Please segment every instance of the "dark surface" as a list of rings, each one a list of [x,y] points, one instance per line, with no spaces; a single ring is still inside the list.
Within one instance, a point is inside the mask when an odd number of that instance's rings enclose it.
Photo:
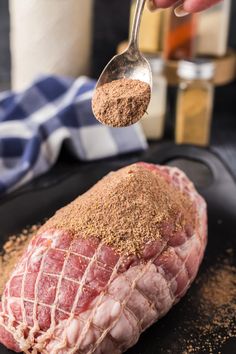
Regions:
[[[227,248],[236,248],[235,228],[236,224],[236,187],[233,179],[227,170],[218,158],[210,152],[190,147],[175,147],[171,144],[154,145],[147,151],[140,154],[134,154],[119,158],[96,163],[83,164],[79,165],[72,161],[65,161],[59,165],[50,176],[46,176],[32,185],[7,197],[0,205],[0,217],[1,223],[0,227],[1,243],[7,239],[6,235],[19,231],[27,225],[38,222],[49,216],[61,207],[86,190],[105,174],[111,170],[115,170],[124,165],[140,160],[149,162],[164,163],[181,167],[195,183],[201,193],[207,200],[209,211],[209,241],[203,264],[198,277],[202,277],[210,266],[216,266],[218,257],[224,254]],[[196,282],[182,301],[171,310],[167,316],[154,325],[143,334],[137,345],[128,351],[129,354],[181,354],[185,349],[186,333],[180,328],[186,328],[198,342],[198,335],[193,321],[199,317],[196,300],[198,290]],[[229,339],[219,350],[224,354],[234,354],[236,347],[235,339]],[[10,353],[0,346],[0,354]],[[214,339],[209,336],[208,340],[214,343]]]

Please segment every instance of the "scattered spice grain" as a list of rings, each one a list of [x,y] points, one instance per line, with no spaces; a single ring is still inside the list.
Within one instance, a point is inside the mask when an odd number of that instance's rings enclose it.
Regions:
[[[203,274],[198,277],[191,290],[192,294],[186,298],[185,306],[190,306],[194,315],[188,318],[183,311],[181,324],[175,328],[175,332],[179,334],[179,340],[176,346],[182,348],[181,354],[195,353],[199,354],[203,353],[224,354],[224,344],[229,341],[236,341],[236,272],[234,251],[230,249],[223,256],[218,259],[216,264],[212,266]],[[178,353],[181,351],[175,351]]]
[[[96,89],[92,100],[92,107],[95,117],[103,124],[114,127],[124,127],[135,123],[142,118],[147,110],[151,95],[151,90],[150,85],[142,81],[124,78],[124,79],[115,80],[101,86]]]
[[[64,229],[70,231],[74,234],[86,238],[95,236],[106,244],[116,249],[119,253],[132,254],[138,255],[146,242],[154,241],[162,236],[162,228],[167,222],[171,225],[175,225],[176,230],[184,230],[186,225],[190,225],[195,226],[196,212],[195,206],[189,197],[179,191],[162,176],[158,173],[152,171],[140,164],[134,164],[107,175],[88,191],[71,203],[57,212],[42,228],[44,230],[52,228]]]
[[[22,256],[31,239],[37,232],[41,225],[34,225],[24,230],[18,235],[14,235],[9,237],[8,241],[4,244],[2,253],[0,255],[0,296],[1,296],[6,282],[9,278],[10,274],[19,260]]]

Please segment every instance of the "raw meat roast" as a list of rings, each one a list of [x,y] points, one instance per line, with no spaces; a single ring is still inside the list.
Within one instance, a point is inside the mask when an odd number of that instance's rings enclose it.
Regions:
[[[176,168],[164,167],[143,163],[137,163],[107,175],[92,188],[73,202],[56,213],[39,231],[33,239],[15,269],[5,287],[0,308],[0,341],[7,347],[17,352],[34,353],[82,353],[111,354],[122,353],[137,342],[141,333],[170,310],[186,292],[196,275],[203,256],[206,244],[207,226],[206,205],[184,173]]]

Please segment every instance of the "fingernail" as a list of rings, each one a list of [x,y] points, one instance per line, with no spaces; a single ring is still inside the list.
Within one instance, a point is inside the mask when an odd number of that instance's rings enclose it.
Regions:
[[[147,6],[149,10],[153,12],[153,11],[157,10],[157,8],[155,4],[154,5],[154,0],[148,0],[147,2]]]
[[[184,5],[182,4],[178,6],[174,9],[174,12],[177,18],[178,17],[183,17],[189,15],[189,11],[188,13],[184,8]]]

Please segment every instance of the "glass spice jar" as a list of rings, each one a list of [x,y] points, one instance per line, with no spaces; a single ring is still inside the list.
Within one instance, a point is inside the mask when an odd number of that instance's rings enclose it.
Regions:
[[[175,140],[177,144],[192,144],[201,146],[205,146],[209,145],[214,92],[213,80],[215,69],[214,63],[209,61],[203,60],[183,61],[185,60],[179,62],[177,73],[180,79],[178,90],[177,98],[176,119]]]
[[[166,105],[167,85],[167,81],[163,73],[164,63],[162,58],[157,56],[151,56],[145,55],[150,64],[153,76],[152,93],[150,102],[148,107],[147,112],[141,120],[142,127],[146,137],[149,139],[161,139],[163,135],[164,131],[164,127],[166,112]]]
[[[183,17],[177,17],[174,12],[172,7],[164,11],[163,29],[163,55],[166,60],[172,60],[191,59],[195,57],[196,44],[197,18],[197,14],[189,14]]]

